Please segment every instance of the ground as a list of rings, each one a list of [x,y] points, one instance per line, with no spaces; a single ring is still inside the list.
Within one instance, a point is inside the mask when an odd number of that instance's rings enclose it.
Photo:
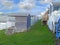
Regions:
[[[55,45],[55,34],[54,34],[51,32],[49,30],[47,25],[41,25],[41,22],[39,20],[35,25],[31,26],[31,29],[27,32],[20,33],[16,33],[12,35],[5,35],[4,31],[0,31],[0,45]]]

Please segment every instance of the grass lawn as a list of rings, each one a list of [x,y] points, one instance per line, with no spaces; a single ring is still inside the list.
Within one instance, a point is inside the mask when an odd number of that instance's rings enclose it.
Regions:
[[[49,30],[47,26],[46,25],[42,26],[39,20],[35,25],[32,26],[29,32],[17,33],[16,33],[12,35],[6,35],[5,36],[4,31],[0,31],[0,45],[55,45],[55,35],[51,32]]]

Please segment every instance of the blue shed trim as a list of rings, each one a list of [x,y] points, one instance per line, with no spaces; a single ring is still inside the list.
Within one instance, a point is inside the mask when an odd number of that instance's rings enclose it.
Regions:
[[[60,22],[60,19],[57,21]]]
[[[29,14],[27,17],[27,30],[30,28],[31,24],[31,16]]]
[[[60,37],[60,23],[58,22],[57,22],[55,27],[56,29],[56,38],[59,39]]]
[[[60,19],[59,19],[55,26],[56,30],[56,38],[59,39],[60,37]]]

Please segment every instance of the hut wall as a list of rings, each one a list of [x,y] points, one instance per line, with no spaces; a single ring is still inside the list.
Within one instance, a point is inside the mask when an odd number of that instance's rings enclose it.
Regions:
[[[6,32],[8,33],[8,31],[14,30],[14,32],[25,32],[25,31],[28,31],[28,29],[30,28],[30,25],[31,25],[31,18],[29,14],[28,16],[11,16],[11,18],[13,18],[13,19],[10,19],[9,17],[8,21],[12,22],[12,25],[11,28],[8,28]],[[11,29],[11,28],[13,28],[13,29]],[[12,27],[12,26],[14,26]],[[14,27],[14,28],[13,28]]]

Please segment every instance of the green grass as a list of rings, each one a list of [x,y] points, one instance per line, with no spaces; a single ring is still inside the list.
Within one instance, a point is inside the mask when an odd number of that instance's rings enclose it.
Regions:
[[[35,25],[32,26],[29,32],[17,33],[16,33],[12,35],[6,35],[5,36],[4,31],[0,31],[0,45],[55,45],[55,35],[51,32],[49,30],[47,26],[46,25],[42,26],[39,20]]]

